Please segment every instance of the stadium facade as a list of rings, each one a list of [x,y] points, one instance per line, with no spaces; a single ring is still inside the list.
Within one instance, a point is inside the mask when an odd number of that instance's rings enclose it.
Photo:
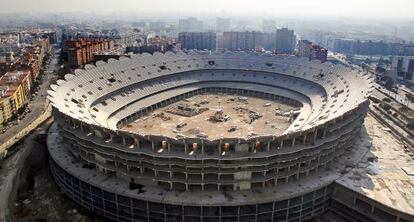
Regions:
[[[334,190],[333,182],[341,176],[340,171],[353,162],[353,154],[345,151],[353,145],[359,133],[368,109],[368,98],[373,88],[374,78],[368,73],[338,65],[289,56],[274,56],[251,53],[215,53],[207,52],[171,53],[162,54],[145,54],[86,66],[67,75],[49,90],[49,98],[53,106],[55,121],[49,132],[48,143],[51,171],[58,185],[73,200],[88,209],[111,220],[122,221],[302,221],[320,214],[328,209]],[[218,136],[183,134],[171,128],[172,133],[137,131],[131,130],[131,125],[151,116],[152,112],[202,94],[222,94],[237,95],[248,98],[257,97],[298,108],[288,114],[289,126],[281,132],[242,135],[232,134],[225,130]],[[161,122],[150,126],[156,129]]]

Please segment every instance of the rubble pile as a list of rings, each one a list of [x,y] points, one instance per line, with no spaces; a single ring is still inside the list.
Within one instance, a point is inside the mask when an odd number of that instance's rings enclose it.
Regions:
[[[239,107],[241,106],[233,108],[233,109],[239,112],[244,114],[248,114],[249,120],[245,120],[245,122],[250,124],[254,122],[256,120],[262,117],[263,115],[260,113],[256,111],[252,110],[243,107]]]
[[[202,107],[204,108],[200,108],[196,106],[192,106],[188,104],[184,104],[180,103],[167,109],[166,112],[172,113],[173,114],[182,116],[187,117],[191,117],[199,114],[208,110],[208,108]]]
[[[211,122],[223,122],[227,121],[230,117],[226,114],[225,115],[222,109],[217,109],[219,110],[216,110],[214,114],[211,116],[210,116],[208,120]]]

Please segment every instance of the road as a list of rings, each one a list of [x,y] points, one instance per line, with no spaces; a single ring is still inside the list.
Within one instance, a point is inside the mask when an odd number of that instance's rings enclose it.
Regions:
[[[49,61],[48,66],[44,71],[39,84],[39,89],[36,94],[29,103],[28,108],[32,111],[26,114],[23,119],[22,119],[15,125],[7,129],[5,133],[0,134],[0,145],[11,139],[19,132],[25,128],[42,114],[43,114],[47,107],[47,90],[49,89],[50,83],[54,75],[55,70],[59,68],[58,61],[59,57],[60,49],[53,48],[51,54],[51,58]]]
[[[414,103],[409,102],[405,95],[406,92],[404,90],[398,89],[397,93],[390,91],[381,86],[377,85],[376,84],[375,89],[373,95],[381,99],[388,96],[388,97],[392,98],[398,102],[399,104],[408,106],[411,110],[414,110]]]

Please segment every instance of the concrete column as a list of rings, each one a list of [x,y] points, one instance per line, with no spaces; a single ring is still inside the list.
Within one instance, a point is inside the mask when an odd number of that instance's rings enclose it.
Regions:
[[[325,138],[326,136],[327,127],[326,124],[323,131],[323,135],[322,138]]]
[[[292,142],[292,148],[296,147],[295,146],[296,137],[293,137]]]
[[[268,142],[267,145],[267,151],[271,150],[270,149],[270,142]]]
[[[280,143],[280,149],[284,148],[283,147],[284,140],[282,139]]]
[[[135,146],[140,149],[140,142],[138,138],[136,136],[134,139],[135,144],[136,142]]]
[[[222,140],[220,140],[219,145],[218,149],[219,147],[219,155],[223,154],[222,153]]]
[[[306,142],[307,134],[306,132],[303,136],[303,145],[306,145]]]
[[[122,136],[122,140],[124,147],[126,144],[126,140],[124,136]]]
[[[154,141],[151,140],[152,146],[152,151],[155,151],[155,146]]]
[[[314,132],[313,141],[315,143],[316,143],[317,135],[317,128]]]
[[[204,154],[204,140],[201,140],[201,144],[202,148],[201,146],[202,150],[202,154]]]
[[[185,154],[187,154],[188,145],[184,139],[184,144]]]

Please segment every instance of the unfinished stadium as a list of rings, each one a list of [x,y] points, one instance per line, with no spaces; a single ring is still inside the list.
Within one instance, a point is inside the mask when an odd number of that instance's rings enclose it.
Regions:
[[[366,73],[339,65],[310,61],[292,56],[272,56],[253,53],[207,52],[172,53],[163,54],[145,54],[89,65],[65,76],[49,89],[49,98],[53,106],[55,121],[49,132],[48,143],[51,170],[58,185],[74,201],[98,214],[115,221],[303,221],[324,212],[332,203],[332,196],[341,192],[335,184],[345,167],[357,163],[362,153],[368,151],[366,147],[352,148],[363,124],[368,108],[368,98],[372,89],[373,77]],[[396,220],[402,221],[410,216],[400,216]]]

